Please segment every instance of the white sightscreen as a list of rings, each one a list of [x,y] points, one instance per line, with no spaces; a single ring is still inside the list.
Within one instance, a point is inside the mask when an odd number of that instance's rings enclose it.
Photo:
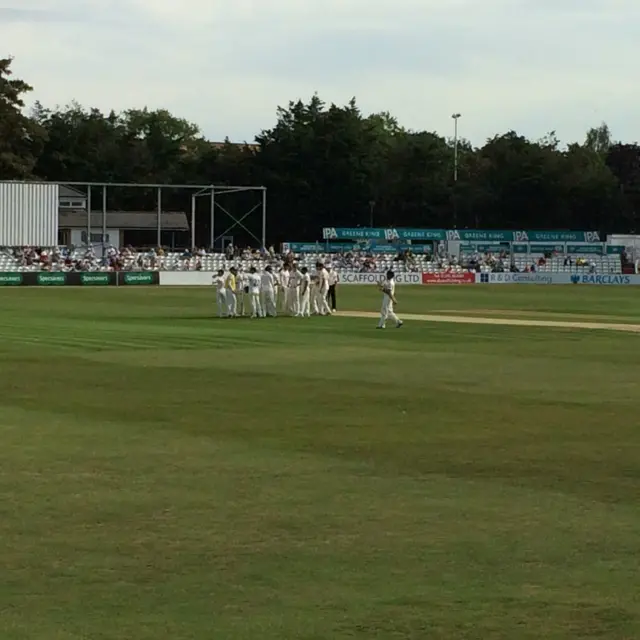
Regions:
[[[57,245],[58,237],[58,221],[59,191],[58,185],[38,183],[0,182],[0,246],[34,246],[51,247]]]

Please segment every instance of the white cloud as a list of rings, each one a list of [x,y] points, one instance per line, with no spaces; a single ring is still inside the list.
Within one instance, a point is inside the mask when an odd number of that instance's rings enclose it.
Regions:
[[[290,0],[14,0],[14,10],[0,9],[0,55],[15,55],[14,71],[35,87],[34,97],[47,104],[67,104],[71,99],[106,110],[140,106],[163,107],[198,123],[210,138],[248,139],[275,120],[275,106],[317,92],[328,102],[344,103],[355,95],[364,111],[390,110],[405,126],[451,134],[451,112],[461,111],[460,131],[478,144],[491,135],[513,128],[535,139],[554,129],[563,140],[582,139],[586,129],[606,119],[617,139],[638,139],[633,105],[640,101],[640,88],[636,82],[640,4],[635,0],[502,0],[325,0],[321,3]]]

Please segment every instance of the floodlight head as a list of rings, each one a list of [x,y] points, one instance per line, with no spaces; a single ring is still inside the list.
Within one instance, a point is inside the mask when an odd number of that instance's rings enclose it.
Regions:
[[[459,113],[455,113],[451,116],[453,119],[457,119],[461,117],[461,114]]]

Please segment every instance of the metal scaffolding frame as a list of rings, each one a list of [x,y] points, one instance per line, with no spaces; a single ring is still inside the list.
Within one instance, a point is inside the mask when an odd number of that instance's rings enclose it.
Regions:
[[[241,227],[260,243],[261,247],[266,247],[267,219],[267,188],[262,186],[193,185],[93,182],[64,182],[42,182],[42,184],[57,184],[61,186],[76,187],[82,187],[86,188],[87,208],[87,231],[89,242],[91,237],[92,188],[101,188],[102,194],[102,242],[104,246],[107,229],[107,194],[109,188],[133,188],[156,189],[157,219],[157,244],[161,247],[162,215],[162,195],[163,189],[174,189],[191,190],[191,212],[190,225],[192,250],[196,248],[196,204],[197,198],[210,196],[210,240],[211,248],[215,247],[215,242],[237,226]],[[232,214],[216,200],[216,196],[225,194],[247,192],[261,192],[261,202],[252,207],[239,217]],[[259,209],[261,210],[262,218],[261,238],[257,236],[247,228],[243,221]],[[223,233],[215,236],[215,221],[216,207],[225,213],[233,222]]]

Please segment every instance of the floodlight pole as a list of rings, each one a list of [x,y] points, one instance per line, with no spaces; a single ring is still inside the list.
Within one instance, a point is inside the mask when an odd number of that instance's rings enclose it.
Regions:
[[[266,187],[263,186],[262,189],[262,249],[266,249],[266,236],[267,214],[267,200],[266,193],[267,195]]]
[[[103,185],[102,194],[102,257],[104,258],[105,254],[106,244],[107,218],[107,189],[106,185]],[[91,243],[91,238],[89,238],[89,239]]]
[[[87,186],[87,242],[90,247],[91,241],[91,211],[92,207],[91,194],[91,186]]]
[[[457,183],[458,175],[458,121],[461,116],[461,113],[456,113],[451,116],[454,121],[454,172],[453,177],[454,183]]]
[[[453,180],[453,188],[452,192],[453,202],[453,216],[454,228],[457,228],[457,191],[458,169],[458,121],[461,116],[461,113],[455,113],[451,116],[454,121],[454,157]]]
[[[196,195],[194,194],[191,198],[191,247],[193,251],[195,251],[196,245],[196,231],[195,227],[196,211]]]
[[[162,222],[161,224],[162,202],[162,188],[158,186],[157,193],[157,246],[158,250],[162,245],[161,236]]]
[[[216,207],[215,198],[215,188],[213,186],[210,193],[210,250],[214,252],[215,234],[215,205]]]

